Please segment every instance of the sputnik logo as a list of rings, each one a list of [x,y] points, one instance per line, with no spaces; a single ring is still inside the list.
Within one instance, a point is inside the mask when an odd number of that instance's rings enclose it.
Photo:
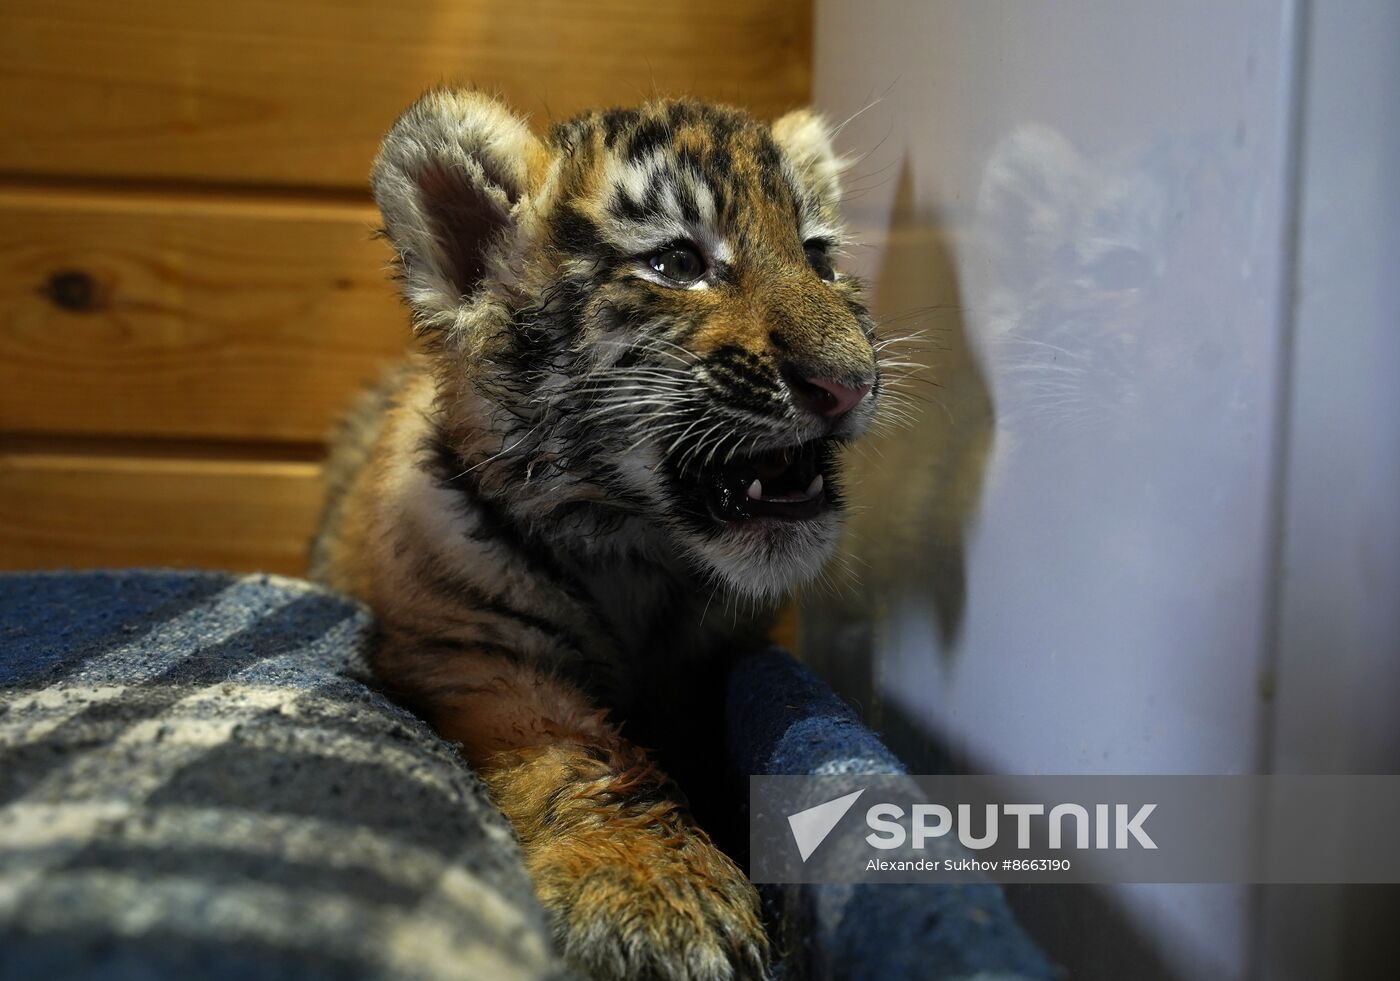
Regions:
[[[856,799],[864,793],[863,789],[789,815],[787,819],[801,858],[804,863],[834,828],[855,803]]]

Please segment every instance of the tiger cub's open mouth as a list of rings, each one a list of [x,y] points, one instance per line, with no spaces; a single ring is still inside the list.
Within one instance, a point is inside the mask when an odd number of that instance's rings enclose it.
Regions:
[[[819,439],[795,446],[772,450],[714,465],[702,471],[700,476],[710,510],[717,519],[730,522],[745,521],[760,517],[787,520],[805,520],[817,517],[833,505],[832,489],[827,485],[834,465],[834,447],[830,439]]]

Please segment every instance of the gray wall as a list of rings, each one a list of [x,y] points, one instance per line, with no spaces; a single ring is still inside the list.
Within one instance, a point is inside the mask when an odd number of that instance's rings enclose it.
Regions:
[[[1307,6],[1251,0],[1148,5],[1074,1],[818,2],[815,101],[841,128],[838,144],[854,157],[846,210],[859,239],[850,262],[871,280],[875,308],[893,334],[922,330],[921,375],[901,383],[915,425],[883,433],[854,457],[858,482],[847,569],[804,605],[802,648],[918,766],[1012,773],[1197,773],[1394,771],[1400,761],[1400,425],[1399,189],[1395,122],[1400,6],[1385,0]],[[1311,978],[1333,961],[1344,904],[1375,900],[1215,886],[1145,886],[1106,890],[1019,890],[1014,897],[1043,941],[1082,977]]]

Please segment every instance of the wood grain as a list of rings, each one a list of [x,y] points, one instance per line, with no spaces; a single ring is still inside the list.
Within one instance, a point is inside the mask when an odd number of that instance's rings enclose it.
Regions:
[[[319,464],[309,462],[177,459],[49,454],[0,454],[0,568],[171,566],[304,574],[306,549],[319,513],[322,490]]]
[[[388,124],[427,86],[468,83],[498,92],[541,127],[583,109],[681,93],[737,103],[767,117],[808,101],[810,86],[811,0],[714,0],[704,5],[639,5],[633,0],[252,0],[209,4],[181,0],[45,0],[0,4],[0,315],[0,568],[161,564],[299,573],[320,501],[319,444],[356,389],[376,377],[408,344],[407,319],[386,276],[388,249],[368,234],[379,223],[364,186],[371,159]]]
[[[370,206],[331,202],[146,194],[0,191],[0,429],[25,432],[315,441],[322,439],[357,389],[402,352],[409,340],[407,318],[387,277],[388,247],[369,237],[377,216]]]
[[[807,101],[810,87],[811,0],[708,0],[704,5],[607,0],[241,0],[235,3],[193,3],[186,0],[45,0],[0,6],[0,172],[361,188],[379,139],[399,112],[427,87],[444,82],[476,83],[544,122],[600,105],[631,104],[657,92],[736,102],[767,116]]]

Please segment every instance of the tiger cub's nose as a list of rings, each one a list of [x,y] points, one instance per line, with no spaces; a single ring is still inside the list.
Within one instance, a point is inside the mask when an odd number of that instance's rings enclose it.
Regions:
[[[868,383],[851,386],[831,379],[816,377],[805,377],[792,372],[785,372],[784,377],[795,405],[821,417],[835,419],[846,414],[856,407],[869,392],[871,387]]]

